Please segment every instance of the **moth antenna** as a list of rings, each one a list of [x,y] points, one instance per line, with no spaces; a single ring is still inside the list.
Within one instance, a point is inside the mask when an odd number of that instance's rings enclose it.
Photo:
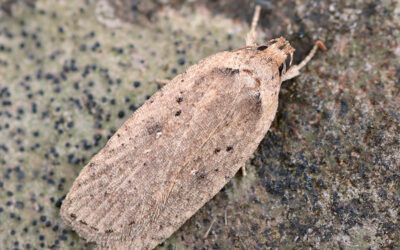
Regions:
[[[310,61],[317,51],[318,48],[324,51],[326,50],[326,48],[324,44],[320,41],[317,41],[310,52],[306,57],[301,63],[297,65],[298,70],[300,70],[302,68]]]
[[[320,41],[318,40],[315,44],[312,49],[306,57],[297,65],[295,65],[289,68],[289,69],[283,77],[282,80],[282,82],[293,78],[299,75],[300,74],[300,70],[310,61],[317,51],[319,49],[323,50],[324,52],[326,49],[326,48],[322,41]]]
[[[260,4],[259,6],[258,4],[255,9],[255,10],[252,21],[251,26],[250,32],[247,34],[246,41],[246,46],[255,46],[256,44],[257,35],[256,30],[255,31],[259,19],[261,8]]]

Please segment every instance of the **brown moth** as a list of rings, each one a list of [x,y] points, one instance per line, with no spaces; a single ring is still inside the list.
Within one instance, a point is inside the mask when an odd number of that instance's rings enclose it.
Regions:
[[[255,43],[256,36],[255,29],[260,10],[257,6],[250,33],[247,38],[247,46],[233,51],[226,51],[207,57],[177,76],[154,95],[126,121],[105,146],[83,169],[63,202],[60,213],[64,221],[80,235],[89,241],[95,241],[101,248],[116,249],[152,249],[167,238],[208,201],[231,179],[253,153],[268,130],[274,118],[278,105],[278,96],[282,82],[298,75],[300,70],[311,58],[319,47],[324,47],[319,41],[301,64],[291,67],[286,71],[286,59],[290,57],[290,66],[294,50],[284,38],[274,39],[259,47]]]

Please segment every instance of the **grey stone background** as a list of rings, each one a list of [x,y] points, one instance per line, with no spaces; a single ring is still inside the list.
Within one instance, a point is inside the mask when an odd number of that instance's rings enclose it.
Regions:
[[[330,249],[400,249],[399,219],[400,215],[400,2],[387,0],[314,1],[308,0],[258,1],[263,7],[259,28],[261,42],[280,36],[286,37],[296,49],[295,61],[300,62],[318,38],[323,40],[328,48],[326,52],[319,52],[299,77],[282,85],[279,109],[274,123],[247,166],[248,176],[237,175],[224,189],[159,248],[170,249],[303,249],[307,248]],[[88,160],[103,147],[110,135],[150,96],[160,87],[155,79],[169,79],[206,56],[220,51],[242,47],[254,7],[254,1],[212,0],[187,1],[175,0],[131,1],[123,0],[96,1],[64,0],[1,0],[0,18],[0,249],[83,249],[92,247],[62,223],[58,208],[74,179]]]

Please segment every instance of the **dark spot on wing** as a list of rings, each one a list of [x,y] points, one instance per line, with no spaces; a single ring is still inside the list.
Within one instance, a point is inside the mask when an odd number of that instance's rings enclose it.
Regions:
[[[77,218],[76,214],[71,213],[70,215],[72,219],[76,219]]]
[[[268,46],[264,45],[263,46],[259,46],[257,49],[257,50],[262,51],[268,48]]]
[[[109,229],[104,232],[108,234],[109,234],[113,232],[113,230]]]
[[[282,50],[286,47],[286,44],[284,44],[280,46],[279,49]]]
[[[206,173],[202,172],[197,172],[196,175],[197,179],[204,179],[206,177]]]
[[[253,72],[251,70],[245,69],[243,71],[248,74],[252,76],[253,74]]]
[[[239,69],[225,68],[221,68],[219,69],[223,74],[228,75],[233,75],[239,73]]]
[[[206,77],[203,76],[199,77],[199,78],[195,80],[195,84],[198,85],[200,85],[203,81],[204,83],[205,78]]]
[[[255,99],[257,103],[261,103],[261,96],[260,92],[258,92],[254,95],[254,99]]]
[[[227,152],[229,152],[233,150],[233,147],[232,146],[228,146],[226,149]]]
[[[79,220],[80,223],[84,225],[88,225],[85,221],[81,220]]]
[[[275,39],[274,41],[270,41],[269,44],[271,45],[276,43],[277,41]]]
[[[257,77],[253,79],[256,81],[256,86],[258,89],[261,85],[261,82],[259,78],[258,79]]]
[[[96,231],[98,231],[98,228],[91,226],[90,228]]]
[[[222,150],[219,148],[215,148],[214,153],[216,154],[220,152]]]
[[[147,131],[149,134],[150,135],[157,133],[162,131],[162,125],[160,123],[157,123],[153,124],[154,125],[148,127],[147,130]]]
[[[181,110],[178,110],[175,114],[175,116],[179,116],[181,114]]]
[[[179,97],[175,100],[179,103],[181,103],[183,100],[183,98],[181,97]]]

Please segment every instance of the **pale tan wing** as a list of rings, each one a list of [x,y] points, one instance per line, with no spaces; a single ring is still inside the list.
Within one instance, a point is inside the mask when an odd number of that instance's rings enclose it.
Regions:
[[[182,168],[177,176],[173,181],[173,187],[169,194],[167,201],[158,209],[160,214],[158,218],[158,222],[152,223],[146,234],[143,234],[143,240],[135,242],[116,242],[110,245],[120,249],[128,248],[137,249],[141,248],[146,249],[151,249],[168,237],[174,232],[188,219],[209,200],[218,193],[221,189],[235,174],[240,168],[244,166],[245,162],[255,150],[269,128],[277,108],[277,102],[270,102],[271,100],[267,100],[268,106],[267,105],[268,112],[264,113],[261,97],[252,96],[244,89],[234,102],[231,110],[227,114],[216,130],[201,147],[197,151],[194,157]],[[157,232],[157,234],[152,234],[148,232]],[[237,82],[242,78],[236,78]]]
[[[151,248],[170,235],[223,187],[255,149],[269,127],[276,110],[276,96],[265,98],[261,95],[254,95],[254,89],[244,88],[244,83],[249,81],[249,73],[241,70],[233,53],[225,52],[212,56],[189,68],[187,72],[178,76],[143,105],[116,133],[107,144],[84,168],[74,183],[62,206],[61,215],[81,236],[104,245],[126,247],[137,249]],[[212,67],[208,60],[215,61],[218,68]],[[234,152],[244,152],[239,155]],[[227,56],[232,59],[226,61]]]

